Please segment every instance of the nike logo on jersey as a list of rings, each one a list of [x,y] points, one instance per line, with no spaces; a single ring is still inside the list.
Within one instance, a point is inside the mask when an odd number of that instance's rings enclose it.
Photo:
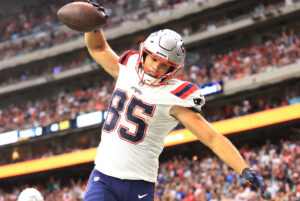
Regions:
[[[146,194],[142,195],[138,194],[138,199],[141,199],[147,196],[149,194]]]
[[[100,180],[100,177],[99,176],[95,176],[93,180],[96,182]]]

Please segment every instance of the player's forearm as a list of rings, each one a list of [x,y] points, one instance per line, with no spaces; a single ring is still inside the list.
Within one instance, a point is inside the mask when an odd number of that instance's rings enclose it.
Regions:
[[[190,131],[203,143],[215,152],[224,162],[235,170],[240,174],[242,174],[243,169],[247,167],[245,162],[242,157],[237,150],[228,139],[218,133],[201,115],[194,112],[184,107],[178,106],[173,106],[170,110],[170,115],[174,116]]]
[[[107,42],[103,33],[101,29],[98,33],[90,32],[85,34],[86,44],[89,52],[93,59],[99,64],[115,79],[117,79],[119,71],[118,62],[119,58],[116,54],[110,47]]]
[[[89,50],[96,50],[103,49],[108,46],[108,44],[105,37],[103,32],[101,28],[100,31],[95,33],[96,32],[91,32],[85,33],[85,41],[87,46]]]
[[[243,169],[247,167],[248,167],[246,163],[238,151],[230,141],[225,137],[221,135],[217,137],[216,136],[212,143],[210,147],[215,154],[229,166],[239,173],[240,174],[242,174]]]

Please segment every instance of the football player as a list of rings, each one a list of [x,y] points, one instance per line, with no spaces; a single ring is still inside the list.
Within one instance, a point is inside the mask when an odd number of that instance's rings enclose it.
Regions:
[[[264,184],[261,175],[250,169],[237,150],[227,138],[217,132],[199,113],[205,102],[203,95],[197,85],[173,78],[178,71],[183,68],[186,52],[182,37],[177,33],[168,29],[159,30],[151,34],[145,41],[140,44],[139,51],[128,51],[120,57],[109,46],[101,29],[94,32],[85,33],[86,44],[90,54],[116,81],[115,89],[112,95],[106,120],[103,126],[101,140],[95,160],[95,167],[91,174],[84,200],[89,201],[153,201],[155,184],[159,165],[158,158],[164,147],[164,139],[173,128],[180,122],[227,164],[240,174],[250,183],[260,189],[260,193],[264,194]],[[92,4],[100,10],[105,11],[102,7],[94,3]]]

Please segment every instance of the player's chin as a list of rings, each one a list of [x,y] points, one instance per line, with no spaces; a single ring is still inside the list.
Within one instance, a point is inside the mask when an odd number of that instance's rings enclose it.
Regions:
[[[153,72],[149,71],[145,71],[145,75],[146,74],[154,78],[158,78],[158,75]]]

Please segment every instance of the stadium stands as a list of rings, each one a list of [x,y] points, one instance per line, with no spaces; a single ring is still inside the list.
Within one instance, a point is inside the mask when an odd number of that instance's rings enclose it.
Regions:
[[[243,77],[262,72],[272,71],[283,66],[287,66],[291,64],[299,62],[300,54],[300,40],[299,36],[295,36],[292,30],[288,36],[284,31],[283,36],[273,41],[269,40],[265,41],[263,45],[254,45],[248,48],[244,48],[226,53],[222,55],[212,55],[208,57],[199,57],[197,52],[193,52],[189,56],[194,58],[191,66],[187,66],[181,79],[187,80],[200,85],[209,84],[220,80],[224,82],[233,79],[239,79]],[[79,114],[95,111],[102,110],[107,106],[112,89],[108,90],[106,89],[109,84],[104,85],[106,86],[86,89],[83,95],[79,95],[79,91],[67,92],[67,94],[62,90],[59,95],[48,99],[38,100],[25,102],[21,105],[11,104],[1,110],[2,126],[0,131],[3,132],[18,129],[25,129],[33,127],[48,125],[58,121],[75,118]],[[64,66],[56,65],[46,69],[36,76],[54,73],[55,74],[59,73],[65,69],[76,67],[76,63],[80,67],[82,63],[86,62],[90,63],[86,53],[80,53],[76,60],[68,58],[68,63]],[[4,77],[9,80],[3,83],[4,85],[8,82],[19,82],[33,77],[30,71],[26,71],[24,74],[18,75],[21,80],[17,80],[11,77]],[[102,107],[98,106],[102,101]],[[60,97],[65,98],[62,102]],[[83,99],[79,96],[86,96]],[[62,107],[66,111],[61,111]]]
[[[189,53],[187,59],[190,63],[185,66],[186,70],[185,71],[184,79],[195,83],[204,84],[208,84],[215,81],[221,80],[224,82],[228,80],[241,78],[245,76],[263,72],[267,72],[299,61],[300,50],[299,46],[300,40],[298,35],[295,35],[292,29],[288,35],[283,31],[282,36],[273,40],[271,39],[264,41],[259,45],[255,45],[237,50],[233,50],[222,54],[216,55],[198,56],[202,54],[195,51]],[[90,60],[86,52],[81,52],[80,55],[73,56],[78,60],[71,60],[68,58],[61,61],[65,65],[60,65],[54,64],[48,68],[42,68],[37,72],[36,68],[27,70],[16,76],[19,77],[3,77],[0,84],[5,85],[13,84],[19,82],[30,79],[34,79],[42,75],[55,74],[71,68],[80,67],[84,64],[88,64]],[[62,41],[66,41],[63,37],[60,37]],[[122,50],[117,51],[121,52]]]
[[[155,201],[167,201],[174,200],[191,201],[220,200],[224,201],[257,200],[259,194],[247,184],[241,177],[213,155],[207,155],[200,159],[196,155],[192,158],[183,157],[179,155],[161,164],[158,176],[156,195]],[[299,154],[300,150],[299,146],[300,140],[294,142],[288,141],[278,141],[274,144],[269,141],[262,145],[253,147],[245,146],[241,147],[240,151],[249,164],[257,171],[261,173],[266,179],[267,190],[274,201],[290,201],[300,199],[299,176],[299,170],[296,168],[300,166]],[[65,201],[70,200],[82,200],[87,180],[80,179],[76,181],[71,178],[57,178],[54,176],[45,183],[40,183],[34,185],[43,193],[46,201],[61,200]],[[1,191],[0,196],[5,200],[15,200],[16,197],[25,186],[18,185],[10,191],[6,192]],[[63,185],[65,179],[69,180],[67,185]]]

